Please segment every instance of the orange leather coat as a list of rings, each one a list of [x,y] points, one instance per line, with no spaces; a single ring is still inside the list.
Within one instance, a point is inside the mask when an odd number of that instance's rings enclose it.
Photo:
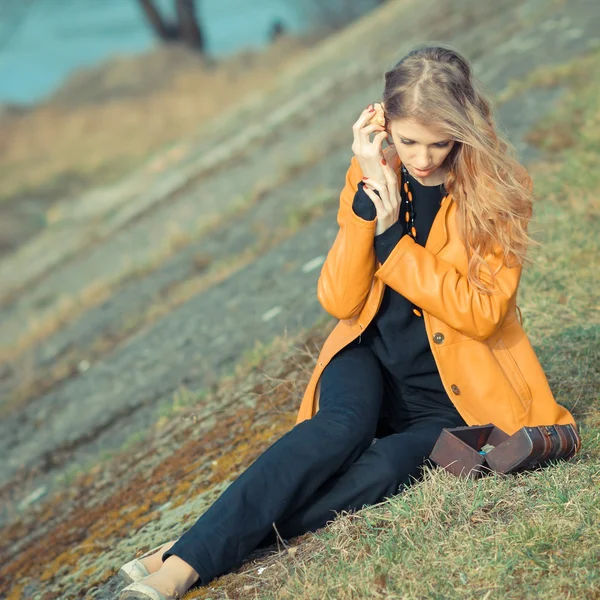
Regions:
[[[317,296],[324,309],[340,321],[324,343],[300,405],[296,423],[312,418],[319,409],[320,376],[333,356],[360,335],[378,311],[386,284],[420,308],[430,346],[446,392],[468,425],[494,424],[510,435],[524,426],[576,423],[570,412],[556,402],[540,363],[523,328],[516,300],[522,268],[502,266],[502,255],[498,247],[485,258],[496,274],[496,287],[502,293],[492,296],[481,293],[468,282],[466,274],[468,265],[466,249],[459,237],[456,222],[456,204],[449,194],[443,202],[432,225],[425,247],[416,243],[411,236],[404,235],[383,265],[377,261],[373,244],[376,222],[365,221],[352,211],[353,198],[363,174],[354,155],[341,194],[337,219],[339,231],[322,268],[318,283]],[[488,271],[482,268],[481,277],[487,284],[491,282]],[[400,178],[400,163],[394,170]]]

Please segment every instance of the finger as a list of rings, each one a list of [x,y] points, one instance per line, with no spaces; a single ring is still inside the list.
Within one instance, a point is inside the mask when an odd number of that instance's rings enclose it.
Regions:
[[[379,125],[375,124],[371,124],[364,127],[360,130],[360,134],[365,134],[367,135],[375,131],[379,131],[380,132],[382,131],[382,127]]]
[[[398,183],[398,179],[396,174],[394,170],[386,159],[384,159],[385,161],[381,160],[381,168],[383,172],[386,182],[388,186],[394,185],[397,187]]]
[[[391,177],[395,177],[395,174],[388,161],[384,156],[380,162],[381,162],[382,169],[387,180],[388,178],[388,181]]]
[[[377,190],[387,213],[390,215],[393,209],[393,204],[390,198],[390,193],[387,184],[383,184],[375,180],[369,179],[363,183],[365,183],[365,187],[370,186]]]
[[[375,189],[380,192],[383,190],[387,190],[387,185],[384,183],[379,182],[378,180],[372,179],[367,179],[363,178],[363,183],[364,181],[365,185]]]
[[[363,130],[366,126],[370,127],[376,124],[368,125],[368,122],[375,113],[375,111],[371,104],[371,108],[367,107],[361,114],[352,127],[353,131],[354,142],[359,146],[369,141],[369,133],[377,130],[377,127],[366,134]]]
[[[372,190],[371,190],[365,186],[364,187],[365,192],[368,196],[373,202],[376,208],[378,216],[385,213],[385,207],[383,203],[381,198]]]
[[[399,206],[401,200],[400,195],[398,182],[398,178],[394,170],[386,159],[386,164],[381,163],[381,167],[385,177],[388,190],[389,197],[392,204],[395,208]]]
[[[381,151],[381,147],[383,140],[388,136],[387,131],[384,130],[379,133],[374,137],[373,141],[373,145]]]
[[[390,186],[387,180],[383,182],[378,180],[369,178],[363,179],[364,184],[376,190],[381,194],[389,195],[390,191]],[[381,167],[383,169],[385,168],[382,164]]]
[[[384,150],[384,155],[387,161],[394,169],[398,168],[400,160],[395,146],[389,146]],[[391,135],[390,138],[391,140]]]
[[[382,151],[383,157],[386,161],[392,172],[396,175],[396,171],[398,170],[399,166],[399,157],[394,147],[389,146]]]
[[[371,109],[367,108],[364,109],[353,126],[353,130],[354,129],[358,131],[368,122],[375,112],[371,104]]]

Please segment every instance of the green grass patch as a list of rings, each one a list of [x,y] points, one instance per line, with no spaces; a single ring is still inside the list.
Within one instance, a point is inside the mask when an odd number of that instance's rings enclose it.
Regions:
[[[260,558],[264,572],[248,561],[238,573],[227,574],[209,587],[191,591],[185,598],[224,597],[319,599],[473,598],[486,600],[511,598],[600,598],[600,397],[600,303],[598,299],[597,238],[599,211],[597,196],[600,172],[594,165],[600,152],[600,74],[589,70],[586,78],[577,75],[591,60],[587,57],[545,73],[547,81],[571,87],[556,112],[536,128],[530,139],[546,153],[545,159],[529,167],[534,180],[537,200],[530,232],[542,244],[532,250],[533,265],[524,270],[519,299],[526,331],[540,359],[557,400],[572,411],[581,427],[582,449],[571,461],[555,461],[543,469],[507,476],[496,474],[475,481],[459,479],[434,466],[425,466],[422,480],[394,498],[353,514],[343,514],[326,528],[290,541],[286,551]],[[273,375],[281,349],[275,344],[257,344],[243,355],[229,381],[237,389],[256,368]],[[165,402],[158,425],[184,415],[196,406],[212,404],[204,395],[210,392],[181,389]],[[585,129],[570,133],[571,141],[560,148],[550,139],[556,132],[548,123],[560,123],[565,131],[583,122]],[[305,213],[289,213],[289,220],[302,224]],[[137,434],[124,447],[136,446],[144,442]],[[322,321],[323,340],[327,333],[328,318]]]
[[[599,51],[562,66],[538,71],[527,85],[563,85],[569,88],[556,112],[537,126],[529,137],[547,156],[529,169],[534,179],[537,200],[530,232],[542,244],[531,252],[534,263],[523,272],[519,303],[523,313],[524,326],[538,354],[557,400],[572,411],[580,426],[583,449],[570,461],[555,461],[544,469],[506,476],[495,474],[476,481],[459,479],[437,468],[425,467],[423,480],[386,502],[340,518],[314,534],[272,566],[279,570],[261,583],[261,598],[345,599],[412,598],[600,598],[600,397],[600,318],[598,252],[600,169],[596,168],[600,153],[600,70],[591,67],[600,63]]]

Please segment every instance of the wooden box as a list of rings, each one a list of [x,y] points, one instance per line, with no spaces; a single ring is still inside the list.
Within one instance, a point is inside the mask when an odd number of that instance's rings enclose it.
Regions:
[[[430,456],[435,463],[459,477],[477,478],[489,471],[486,461],[486,455],[479,453],[484,445],[490,444],[495,446],[509,438],[508,434],[491,423],[487,425],[475,426],[466,426],[454,428],[444,428],[438,438]]]
[[[491,423],[483,426],[469,426],[443,429],[429,457],[437,464],[457,476],[475,478],[492,471],[503,473],[512,473],[544,466],[551,460],[569,459],[577,453],[582,445],[576,426],[571,424],[524,427],[510,436]]]

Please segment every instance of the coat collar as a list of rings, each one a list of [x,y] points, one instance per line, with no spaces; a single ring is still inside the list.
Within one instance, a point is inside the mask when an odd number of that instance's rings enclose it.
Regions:
[[[446,245],[449,236],[448,231],[447,218],[450,206],[453,202],[452,194],[448,194],[437,213],[432,224],[425,246],[425,248],[434,254],[438,254],[441,249]],[[394,169],[396,174],[399,187],[401,183],[401,162],[398,157],[397,165]]]

